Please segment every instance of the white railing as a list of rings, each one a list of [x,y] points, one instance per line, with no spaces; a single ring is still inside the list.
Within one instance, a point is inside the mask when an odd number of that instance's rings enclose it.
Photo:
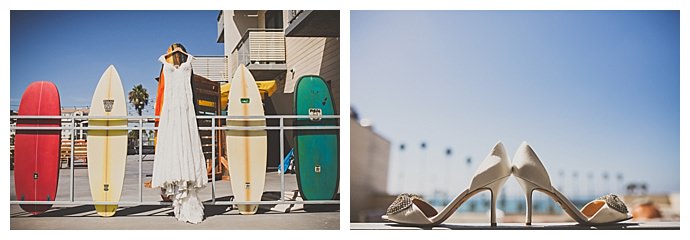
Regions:
[[[77,130],[138,130],[141,137],[143,130],[158,130],[153,126],[144,126],[145,123],[152,123],[159,117],[149,116],[129,116],[125,117],[103,116],[16,116],[10,116],[10,119],[68,119],[71,125],[58,127],[24,127],[10,126],[10,131],[25,130],[72,130],[71,138],[70,165],[70,196],[68,201],[25,201],[11,200],[9,204],[43,204],[66,205],[80,204],[85,205],[101,205],[114,204],[126,206],[137,205],[171,205],[171,202],[143,202],[143,174],[142,170],[143,154],[143,138],[139,137],[138,146],[138,171],[139,201],[102,202],[92,201],[74,201],[74,180],[75,176],[74,169],[74,137]],[[281,157],[284,152],[284,141],[285,131],[306,130],[340,130],[339,123],[334,126],[285,126],[285,119],[309,119],[309,115],[271,115],[267,116],[197,116],[197,119],[212,119],[212,127],[199,127],[199,130],[212,131],[212,144],[211,165],[214,169],[216,165],[216,130],[242,130],[255,131],[259,130],[280,131],[280,149]],[[340,200],[285,200],[285,171],[280,171],[281,188],[280,200],[274,201],[216,201],[216,182],[215,172],[213,168],[211,180],[211,202],[203,202],[204,205],[262,204],[339,204]],[[279,126],[253,127],[225,126],[216,126],[216,120],[244,120],[246,119],[279,119]],[[138,126],[114,127],[75,126],[76,120],[87,120],[90,119],[127,119],[129,123],[138,123]],[[323,115],[321,119],[339,119],[339,115]],[[279,169],[284,169],[284,162],[281,158]]]
[[[286,60],[285,45],[285,39],[283,29],[248,29],[243,36],[234,50],[238,55],[238,64],[243,64],[246,66],[253,63],[269,63],[284,64]]]
[[[193,68],[194,74],[198,75],[213,81],[228,81],[228,64],[226,56],[195,56],[191,63]]]

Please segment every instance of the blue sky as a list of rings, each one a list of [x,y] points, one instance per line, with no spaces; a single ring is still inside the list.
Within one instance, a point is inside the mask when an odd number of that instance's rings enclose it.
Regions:
[[[142,84],[148,89],[151,100],[155,99],[157,82],[153,79],[158,76],[161,64],[157,60],[160,55],[164,54],[168,46],[175,42],[181,42],[192,55],[223,55],[223,43],[217,43],[217,11],[10,11],[11,64],[10,99],[11,109],[16,109],[24,90],[32,81],[49,80],[56,84],[60,93],[62,106],[90,106],[91,97],[101,75],[111,63],[115,66],[123,82],[126,93],[136,84]],[[144,115],[152,115],[151,111],[146,111]]]
[[[679,192],[679,144],[679,71],[679,11],[353,11],[351,17],[351,104],[361,117],[371,120],[375,130],[392,141],[389,192],[427,192],[436,185],[455,194],[468,185],[470,171],[464,162],[467,157],[473,158],[472,172],[497,140],[503,140],[511,157],[522,141],[528,141],[543,161],[555,185],[568,195],[591,195],[606,192],[620,192],[615,176],[622,173],[624,182],[646,183],[651,192]],[[510,194],[519,194],[519,187],[511,180],[506,190]],[[428,146],[425,153],[418,147],[423,140]],[[450,158],[444,156],[445,148],[454,150]],[[402,153],[397,149],[402,142],[408,148]],[[605,172],[615,180],[603,181]]]

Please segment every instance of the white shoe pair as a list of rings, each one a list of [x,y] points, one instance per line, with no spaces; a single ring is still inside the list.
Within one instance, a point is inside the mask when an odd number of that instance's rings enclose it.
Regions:
[[[627,220],[631,218],[626,206],[616,195],[610,194],[599,198],[588,203],[580,210],[551,184],[550,178],[545,168],[530,145],[525,142],[518,148],[511,167],[505,148],[502,143],[498,142],[481,164],[473,177],[469,187],[452,200],[440,213],[417,195],[407,194],[402,194],[388,207],[386,215],[381,217],[385,220],[402,224],[420,226],[432,226],[440,224],[452,215],[457,209],[461,205],[476,194],[485,190],[489,190],[491,194],[491,225],[496,227],[496,200],[501,188],[511,174],[514,175],[526,194],[526,224],[531,225],[532,209],[532,192],[538,190],[544,193],[560,204],[567,214],[579,223],[585,225],[597,225],[614,223]]]

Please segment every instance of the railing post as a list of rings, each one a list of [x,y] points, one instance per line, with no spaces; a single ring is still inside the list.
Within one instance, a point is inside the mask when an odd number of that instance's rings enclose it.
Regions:
[[[142,139],[143,121],[143,117],[142,119],[140,115],[139,122],[139,169],[138,173],[139,177],[138,176],[139,194],[139,202],[143,202],[143,191],[142,184],[143,186],[142,177],[142,163],[143,159],[142,154],[143,148]]]
[[[281,186],[280,201],[285,201],[284,195],[285,193],[285,182],[284,178],[285,174],[284,162],[282,158],[284,153],[284,119],[282,115],[280,118],[280,154],[278,154],[282,157],[279,159],[280,163],[280,170]]]
[[[75,116],[71,116],[71,133],[70,160],[70,201],[73,202],[74,200],[74,158],[75,132],[76,134],[75,127],[76,127],[75,120]],[[87,161],[88,163],[88,158]]]
[[[212,194],[212,202],[215,204],[216,199],[215,194],[215,176],[216,148],[216,132],[215,128],[216,116],[213,116],[211,120],[212,120],[211,128],[212,134],[212,153],[211,158],[212,162],[211,166],[212,176],[212,184],[211,188]]]

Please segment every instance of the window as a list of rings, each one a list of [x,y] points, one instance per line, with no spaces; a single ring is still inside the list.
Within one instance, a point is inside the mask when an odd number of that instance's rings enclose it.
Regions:
[[[268,10],[270,11],[266,11],[265,18],[265,27],[268,29],[282,29],[283,27],[283,20],[282,15],[283,11],[281,10]]]

